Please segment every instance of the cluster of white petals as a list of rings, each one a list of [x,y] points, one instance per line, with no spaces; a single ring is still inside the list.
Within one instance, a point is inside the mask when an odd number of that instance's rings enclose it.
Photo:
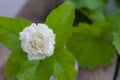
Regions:
[[[27,27],[21,32],[20,33],[21,46],[24,52],[26,52],[28,55],[28,59],[31,60],[39,60],[43,59],[52,55],[54,51],[55,37],[55,35],[51,29],[50,28],[49,29],[47,25],[43,24],[40,23],[36,25],[37,24],[33,23],[31,25]]]

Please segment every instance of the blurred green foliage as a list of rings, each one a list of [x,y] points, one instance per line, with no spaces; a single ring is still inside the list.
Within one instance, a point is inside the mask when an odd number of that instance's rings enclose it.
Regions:
[[[105,2],[104,0],[67,0],[65,1],[70,1],[74,3],[77,10],[78,9],[79,10],[91,20],[94,21],[101,21],[105,20],[104,10]]]
[[[73,31],[71,35],[68,39],[67,44],[68,49],[73,53],[78,61],[79,66],[83,67],[87,67],[92,68],[100,66],[104,66],[108,65],[111,60],[114,56],[114,48],[110,39],[110,37],[107,31],[108,31],[109,27],[108,23],[101,22],[97,22],[95,23],[91,25],[90,25],[86,23],[81,23],[76,27],[73,28]]]
[[[120,14],[119,12],[113,16],[109,16],[105,14],[105,6],[108,1],[109,0],[67,0],[65,1],[70,1],[74,3],[75,6],[77,11],[79,11],[79,13],[77,13],[75,21],[75,26],[73,26],[73,29],[71,34],[68,39],[67,43],[67,47],[73,54],[76,58],[78,62],[79,66],[84,67],[94,68],[100,66],[105,66],[109,64],[113,59],[114,58],[115,50],[117,50],[120,55],[120,52],[120,18]],[[85,19],[79,15],[81,15],[82,14],[87,17],[86,20],[82,21],[80,20]],[[88,19],[90,20],[88,23]]]

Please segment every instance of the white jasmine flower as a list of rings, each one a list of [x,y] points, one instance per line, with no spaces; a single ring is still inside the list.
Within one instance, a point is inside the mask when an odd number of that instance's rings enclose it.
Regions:
[[[31,23],[31,25],[27,27],[21,32],[20,33],[21,46],[25,53],[26,52],[28,55],[28,59],[31,60],[36,60],[45,59],[43,58],[48,57],[52,55],[54,50],[55,39],[55,35],[51,29],[50,28],[49,29],[47,25],[43,24],[40,23],[36,25],[34,22],[32,25]]]

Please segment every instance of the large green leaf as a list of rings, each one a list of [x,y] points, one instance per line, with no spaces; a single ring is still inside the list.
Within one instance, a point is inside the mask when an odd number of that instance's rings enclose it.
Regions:
[[[14,18],[0,17],[0,42],[4,45],[9,49],[12,51],[12,55],[9,57],[6,67],[5,71],[5,75],[8,80],[13,80],[17,77],[15,77],[17,73],[20,68],[21,64],[27,59],[26,54],[21,50],[20,45],[21,47],[19,39],[19,33],[22,29],[30,24],[31,23],[27,21],[22,19]]]
[[[90,26],[90,30],[92,34],[93,35],[97,37],[103,37],[105,40],[105,36],[107,40],[110,40],[111,38],[111,28],[109,22],[105,21],[99,21],[94,23]]]
[[[40,61],[25,61],[27,62],[23,63],[17,75],[17,80],[36,80],[36,76],[35,73],[37,68]]]
[[[34,80],[49,80],[54,71],[55,65],[55,60],[54,56],[52,56],[45,59],[46,60],[41,60],[38,67],[37,68],[36,73],[35,76],[36,74],[36,79]]]
[[[73,27],[72,34],[86,35],[88,35],[96,37],[105,36],[109,36],[111,33],[111,28],[108,22],[102,21],[97,21],[99,22],[94,22],[94,23],[90,25],[86,23],[81,23],[77,25],[79,26]],[[109,37],[108,38],[109,40]]]
[[[120,12],[117,13],[117,14],[111,17],[109,17],[109,22],[111,26],[113,32],[120,32]]]
[[[23,65],[22,63],[21,69],[20,69],[18,74],[17,75],[17,80],[49,80],[54,71],[55,62],[54,59],[55,61],[54,56],[50,56],[52,57],[49,57],[44,60],[38,61],[40,60],[34,61],[26,61]]]
[[[97,26],[94,26],[98,24],[97,23],[96,23],[92,25],[91,26],[86,24],[81,24],[77,27],[75,27],[76,31],[76,33],[74,29],[74,31],[70,37],[68,39],[67,46],[69,50],[73,53],[78,61],[79,65],[83,67],[88,67],[93,68],[97,66],[104,66],[108,64],[110,64],[108,63],[112,60],[114,53],[114,49],[112,45],[112,42],[110,41],[108,36],[107,35],[106,31],[107,31],[109,27],[106,28],[105,25],[101,25],[101,27]],[[105,27],[104,28],[104,29],[101,28]],[[79,30],[80,32],[77,31]]]
[[[120,54],[120,33],[114,33],[113,36],[113,44],[118,52],[119,56]]]
[[[20,31],[24,30],[22,29],[30,25],[31,23],[28,21],[24,19],[18,18],[12,18],[4,17],[0,16],[0,28],[4,28],[5,30],[10,32],[10,31],[18,35]]]
[[[73,4],[70,2],[66,2],[64,3],[57,8],[52,11],[47,18],[45,23],[53,30],[56,35],[56,45],[55,43],[56,48],[59,48],[64,47],[66,40],[67,39],[70,32],[71,32],[72,26],[74,19],[74,14],[75,10]]]
[[[109,23],[111,24],[111,28],[113,39],[113,44],[120,55],[120,48],[119,50],[120,46],[120,12],[117,13],[117,14],[109,18]]]
[[[58,80],[76,80],[76,75],[75,64],[75,60],[72,54],[66,49],[58,49],[60,50],[55,50],[56,65],[56,66],[55,70],[54,75],[57,79]]]
[[[21,46],[19,38],[19,35],[14,33],[15,32],[9,31],[11,30],[1,29],[5,27],[3,26],[1,27],[0,25],[0,30],[5,31],[7,32],[3,34],[2,35],[0,31],[0,42],[1,43],[5,46],[12,51],[16,51],[21,50]]]
[[[56,76],[58,80],[75,80],[76,75],[74,74],[76,74],[74,64],[74,59],[72,55],[73,54],[71,54],[65,49],[63,49],[66,44],[65,43],[67,39],[69,34],[70,34],[72,27],[72,26],[74,19],[74,12],[75,10],[73,4],[70,2],[66,2],[64,3],[60,6],[51,12],[51,14],[47,17],[46,22],[47,25],[53,30],[56,35],[56,40],[55,49],[54,53],[56,61],[56,66],[54,75]],[[64,57],[66,58],[63,58]]]
[[[0,17],[0,42],[4,45],[9,49],[12,51],[16,51],[20,50],[20,45],[19,36],[19,32],[23,30],[23,28],[31,24],[30,23],[30,22],[27,21],[23,19],[18,18],[14,18]]]
[[[25,62],[27,58],[26,54],[21,51],[16,51],[18,52],[13,52],[10,56],[6,65],[5,72],[5,76],[7,79],[8,80],[15,80],[16,78],[16,76],[18,72],[21,67],[22,63],[24,63]]]

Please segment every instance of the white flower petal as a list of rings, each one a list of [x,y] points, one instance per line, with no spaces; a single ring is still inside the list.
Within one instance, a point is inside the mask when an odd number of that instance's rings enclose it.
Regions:
[[[49,29],[47,25],[39,23],[37,26],[34,22],[32,25],[31,23],[31,25],[27,27],[21,32],[20,33],[21,46],[24,52],[26,52],[28,55],[28,59],[31,60],[38,60],[43,59],[52,55],[54,51],[55,37],[55,35],[51,29]]]

